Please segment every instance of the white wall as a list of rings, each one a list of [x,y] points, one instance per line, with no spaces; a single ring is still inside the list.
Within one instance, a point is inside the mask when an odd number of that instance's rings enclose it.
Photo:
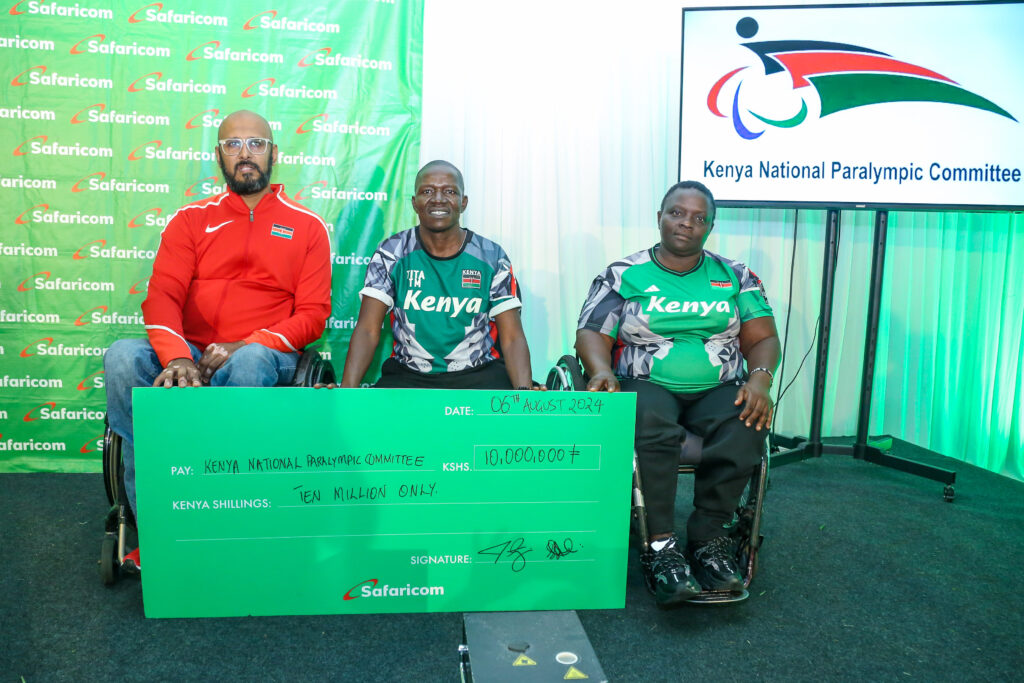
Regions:
[[[578,312],[591,280],[609,261],[657,242],[656,211],[666,189],[677,180],[681,9],[679,1],[655,0],[631,3],[534,1],[496,3],[465,0],[426,0],[422,160],[449,159],[464,171],[470,203],[463,224],[501,243],[509,254],[524,288],[524,324],[533,357],[535,378],[542,379],[557,356],[571,350]],[[812,342],[820,295],[823,212],[722,210],[707,248],[747,263],[763,278],[782,335],[787,313],[792,313],[784,381],[788,382]],[[870,255],[871,216],[845,214],[838,277],[825,433],[855,432]],[[814,352],[779,410],[777,421],[780,433],[807,434]],[[789,286],[791,258],[795,258],[793,293]],[[794,256],[793,219],[800,225]],[[739,3],[700,2],[701,7]],[[874,432],[883,426],[876,415]]]

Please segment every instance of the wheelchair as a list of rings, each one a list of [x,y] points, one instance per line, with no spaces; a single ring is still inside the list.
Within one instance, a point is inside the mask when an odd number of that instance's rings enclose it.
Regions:
[[[739,592],[705,590],[685,602],[696,604],[719,604],[741,602],[749,597],[749,586],[757,571],[757,556],[764,539],[761,530],[764,498],[768,482],[769,457],[767,449],[762,453],[760,466],[755,469],[742,495],[729,530],[736,553],[735,557],[743,579],[743,590]],[[579,361],[573,355],[563,355],[549,372],[545,383],[549,390],[564,391],[586,391],[587,381]],[[631,520],[631,530],[635,535],[641,553],[649,552],[646,509],[637,455],[634,450]],[[687,431],[681,444],[679,474],[693,474],[700,465],[702,438]]]
[[[126,535],[132,531],[137,531],[136,522],[124,487],[124,468],[121,456],[122,438],[105,423],[102,454],[103,477],[108,503],[111,506],[105,518],[105,533],[102,543],[99,563],[101,580],[104,585],[114,585],[122,574],[129,575],[139,573],[133,562],[125,562],[126,548]],[[290,387],[312,387],[316,384],[325,384],[337,381],[333,365],[313,349],[305,349],[300,356]]]

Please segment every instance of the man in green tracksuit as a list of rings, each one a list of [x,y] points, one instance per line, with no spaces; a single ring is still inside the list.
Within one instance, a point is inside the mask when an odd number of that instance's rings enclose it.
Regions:
[[[460,226],[460,217],[468,203],[461,172],[447,161],[431,161],[418,172],[412,204],[420,224],[384,240],[374,254],[367,269],[359,315],[346,358],[341,387],[359,387],[378,345],[384,318],[389,312],[394,340],[392,356],[385,361],[377,387],[507,389],[532,387],[529,351],[521,323],[518,285],[506,254],[498,244]]]

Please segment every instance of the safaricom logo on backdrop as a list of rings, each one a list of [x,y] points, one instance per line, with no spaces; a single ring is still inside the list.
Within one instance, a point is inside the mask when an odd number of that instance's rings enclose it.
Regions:
[[[10,84],[14,86],[41,85],[70,88],[90,88],[113,89],[113,81],[108,78],[98,78],[83,76],[78,73],[68,76],[54,72],[47,75],[48,66],[44,65],[36,65],[20,73],[11,80]]]
[[[31,39],[22,38],[19,34],[13,37],[0,37],[0,47],[29,50],[42,51],[54,51],[56,46],[54,42],[49,40]]]
[[[186,14],[175,12],[172,8],[163,12],[163,3],[153,3],[144,6],[130,15],[128,21],[134,24],[150,21],[155,23],[201,25],[228,27],[228,18],[224,16],[198,14],[193,11]]]
[[[115,325],[119,326],[134,325],[142,326],[144,323],[142,315],[137,312],[129,314],[123,314],[118,312],[108,313],[108,307],[105,305],[101,305],[92,308],[84,312],[75,320],[74,325],[81,327],[92,323],[110,326]]]
[[[20,0],[9,10],[9,14],[14,16],[26,14],[56,17],[88,18],[97,19],[114,19],[113,11],[106,8],[83,7],[77,3],[73,6],[62,5],[54,0],[48,3],[44,0]]]
[[[47,246],[27,245],[23,242],[18,245],[11,245],[0,243],[0,255],[7,256],[38,256],[53,257],[60,256],[57,247]]]
[[[59,276],[53,280],[51,271],[40,271],[24,279],[17,287],[18,292],[27,292],[35,290],[60,291],[101,291],[112,292],[116,290],[113,282],[93,281],[87,281],[80,278],[76,280],[65,280]]]
[[[14,312],[4,309],[0,309],[0,322],[5,323],[33,323],[56,324],[60,324],[60,318],[59,314],[30,312],[24,308],[22,312]]]
[[[333,48],[325,47],[309,53],[297,62],[299,67],[323,66],[341,66],[384,71],[391,71],[394,67],[391,61],[374,59],[357,54],[353,56],[339,55],[331,55]]]
[[[154,207],[143,211],[130,220],[127,227],[133,229],[146,226],[149,227],[164,227],[168,221],[168,218],[159,218],[162,212],[162,208]]]
[[[58,224],[65,225],[71,224],[80,225],[114,225],[113,215],[102,215],[84,214],[80,211],[73,213],[64,213],[56,209],[51,212],[49,204],[42,203],[25,210],[13,221],[19,225],[26,225],[30,223]]]
[[[18,177],[6,177],[0,176],[0,188],[25,189],[57,189],[57,182],[53,179],[27,178],[20,174]]]
[[[106,415],[105,411],[99,411],[84,409],[70,410],[66,408],[56,409],[56,402],[48,401],[31,408],[24,416],[23,421],[28,422],[39,420],[75,421],[86,420],[102,420]]]
[[[134,111],[127,113],[115,111],[105,112],[106,104],[98,103],[89,106],[76,113],[69,121],[73,124],[89,123],[118,124],[128,124],[152,126],[154,125],[169,126],[171,122],[169,116],[164,115],[144,114]]]
[[[169,48],[160,46],[144,45],[134,42],[130,45],[117,43],[112,40],[107,44],[105,34],[94,34],[79,41],[71,47],[70,53],[75,55],[86,54],[128,55],[154,57],[171,57],[171,52]]]
[[[88,191],[98,191],[112,193],[134,192],[139,193],[170,193],[170,185],[165,183],[154,183],[140,182],[134,179],[130,180],[121,180],[114,178],[106,180],[106,172],[95,172],[78,180],[72,187],[71,192],[76,193]]]
[[[334,90],[320,89],[313,89],[302,86],[298,88],[292,88],[285,85],[275,86],[276,78],[266,78],[255,82],[242,91],[242,98],[249,98],[259,96],[293,99],[337,99],[337,94]]]
[[[107,247],[107,240],[99,239],[87,243],[74,252],[73,260],[83,260],[90,257],[117,260],[133,259],[138,260],[151,260],[155,258],[156,250],[148,250],[132,247],[127,249],[114,246]]]
[[[96,147],[84,146],[78,143],[70,146],[62,145],[56,142],[48,143],[48,135],[39,135],[28,139],[16,147],[13,151],[13,156],[25,156],[29,154],[70,157],[74,156],[81,157],[107,157],[112,158],[113,148],[105,147]]]
[[[224,85],[212,83],[199,83],[190,79],[186,82],[177,81],[168,77],[165,81],[162,72],[151,72],[134,80],[128,87],[128,92],[140,92],[144,91],[159,92],[216,94],[226,94],[227,90]]]
[[[62,343],[54,344],[54,339],[50,337],[43,337],[32,342],[21,351],[19,355],[23,358],[29,358],[37,355],[42,356],[77,357],[102,357],[106,351],[106,347],[88,347],[83,345],[71,346],[66,346]]]
[[[104,377],[105,371],[102,369],[89,374],[81,380],[75,388],[79,391],[87,391],[91,389],[104,388]]]
[[[13,377],[6,375],[0,378],[0,387],[9,388],[63,388],[63,381],[59,378],[37,378],[27,374],[23,377]]]
[[[220,110],[215,108],[213,109],[205,110],[193,116],[186,121],[185,128],[190,130],[201,128],[219,128],[225,118],[219,116]],[[268,120],[268,124],[272,131],[279,131],[284,130],[280,121]]]
[[[337,160],[333,157],[313,155],[307,155],[302,153],[291,155],[279,154],[277,163],[283,166],[288,165],[317,166],[336,166]]]
[[[201,161],[215,161],[216,157],[213,151],[202,151],[191,148],[184,150],[177,150],[169,146],[164,149],[162,140],[154,140],[143,144],[133,150],[128,156],[129,161],[138,161],[144,159]]]
[[[296,134],[304,134],[312,132],[351,135],[384,136],[391,136],[390,127],[362,125],[359,121],[349,123],[337,122],[328,122],[329,114],[323,113],[309,118],[299,125],[296,130]]]
[[[30,439],[27,441],[15,441],[11,438],[3,439],[3,434],[0,434],[0,451],[66,451],[66,444],[63,442],[38,441],[34,439]]]
[[[331,23],[310,21],[306,19],[296,20],[285,17],[278,17],[278,10],[267,10],[252,17],[244,25],[244,30],[265,29],[287,31],[294,31],[316,33],[340,33],[340,25]]]
[[[55,209],[51,213],[49,204],[44,203],[35,205],[24,211],[14,220],[17,225],[26,225],[30,223],[61,224],[92,225],[113,225],[114,221],[112,215],[102,215],[84,214],[80,211],[73,213],[65,213]]]
[[[328,187],[326,179],[307,184],[296,193],[295,198],[300,201],[315,199],[326,200],[365,201],[387,201],[389,193],[382,191],[374,192],[360,190],[354,187],[349,190],[345,190],[334,187]]]
[[[284,64],[284,54],[276,53],[261,52],[248,49],[241,51],[233,50],[229,47],[221,47],[221,41],[215,40],[199,45],[188,53],[186,57],[186,61],[195,61],[203,59],[208,59],[217,61],[240,62],[252,62]]]
[[[210,176],[202,179],[194,183],[185,190],[185,197],[194,197],[199,196],[203,197],[217,195],[226,191],[226,184],[217,184],[217,178]]]
[[[16,119],[56,121],[56,114],[54,110],[25,109],[20,106],[10,108],[0,106],[0,119],[9,118]]]

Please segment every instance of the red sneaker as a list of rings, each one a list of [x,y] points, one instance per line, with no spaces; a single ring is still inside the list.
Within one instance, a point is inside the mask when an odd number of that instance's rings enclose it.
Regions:
[[[123,567],[130,570],[141,571],[141,565],[140,552],[139,548],[137,548],[124,556]]]

